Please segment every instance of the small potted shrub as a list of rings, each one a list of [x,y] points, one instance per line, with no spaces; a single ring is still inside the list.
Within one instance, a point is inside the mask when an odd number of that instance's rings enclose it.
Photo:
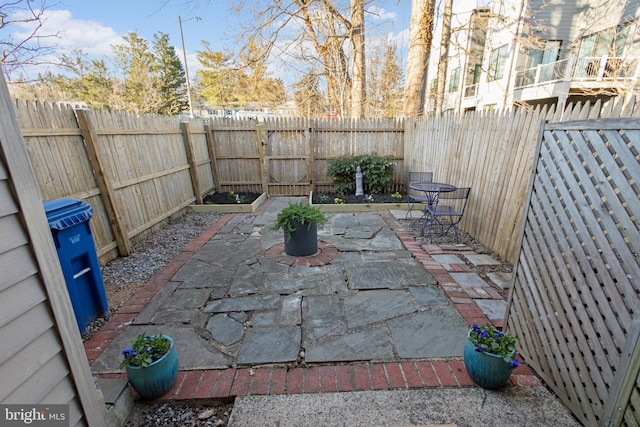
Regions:
[[[517,337],[511,335],[498,330],[491,326],[482,326],[474,325],[468,333],[464,349],[464,363],[470,378],[479,386],[489,389],[495,389],[503,386],[509,378],[512,372],[521,363],[515,358]]]
[[[161,334],[150,336],[143,333],[139,335],[133,340],[130,348],[125,348],[122,352],[123,358],[119,368],[126,368],[127,375],[130,385],[144,398],[151,399],[159,397],[167,393],[174,385],[177,377],[179,360],[172,338]]]
[[[317,226],[323,224],[327,221],[327,217],[321,212],[320,208],[309,204],[303,205],[301,201],[297,203],[291,203],[279,212],[273,228],[276,230],[282,229],[284,231],[285,249],[286,254],[292,256],[307,256],[315,254],[318,250],[317,235]]]

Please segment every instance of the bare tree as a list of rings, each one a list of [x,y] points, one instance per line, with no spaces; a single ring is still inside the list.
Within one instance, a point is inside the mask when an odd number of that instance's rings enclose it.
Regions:
[[[254,17],[253,22],[242,36],[247,45],[258,40],[264,41],[264,56],[294,57],[309,64],[309,68],[321,69],[326,80],[328,96],[335,110],[356,117],[363,117],[366,97],[365,39],[364,26],[365,0],[351,0],[348,8],[334,0],[292,0],[288,1],[277,0],[264,3],[244,1],[245,5],[250,4],[254,5]],[[346,49],[345,44],[350,41],[350,49]]]
[[[356,118],[363,118],[365,114],[366,96],[366,80],[365,37],[364,0],[352,0],[351,5],[351,34],[350,38],[353,52],[353,68],[352,79],[351,102],[351,117]]]
[[[412,0],[408,57],[407,62],[405,90],[405,97],[403,113],[406,118],[416,118],[422,115],[424,111],[425,93],[427,71],[429,55],[432,38],[432,27],[434,22],[435,6],[435,0]]]
[[[441,43],[440,48],[440,56],[438,65],[437,80],[437,89],[435,111],[436,116],[442,114],[442,107],[444,98],[446,75],[448,62],[449,46],[451,37],[451,28],[452,6],[453,0],[445,0],[445,6],[443,20]]]
[[[12,76],[26,66],[48,64],[52,63],[49,57],[54,54],[54,47],[46,45],[47,39],[58,37],[58,34],[40,34],[45,21],[44,14],[48,7],[47,0],[40,0],[38,4],[33,0],[12,0],[0,4],[0,29],[4,29],[8,35],[0,41],[0,61],[8,82],[12,80]],[[15,39],[8,30],[19,25],[32,27],[28,34],[23,38]]]

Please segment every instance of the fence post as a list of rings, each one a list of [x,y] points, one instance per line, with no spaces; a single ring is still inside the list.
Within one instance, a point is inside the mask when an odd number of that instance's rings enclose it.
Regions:
[[[97,150],[98,136],[90,118],[89,111],[85,110],[75,110],[75,112],[85,144],[87,150],[88,158],[94,172],[95,177],[112,230],[118,246],[118,251],[121,256],[127,256],[131,254],[132,250],[131,245],[115,200],[115,192],[110,178],[105,172],[105,162],[99,149]]]
[[[189,164],[189,168],[192,184],[193,189],[197,204],[203,204],[203,199],[200,191],[200,187],[197,168],[197,163],[195,158],[195,154],[191,137],[190,131],[189,122],[181,122],[180,124],[184,142],[187,158]]]
[[[215,141],[212,128],[210,124],[205,124],[205,131],[208,151],[211,164],[211,170],[214,182],[216,192],[221,192],[221,185],[219,179],[219,172],[217,159],[215,149]]]
[[[312,127],[310,122],[305,119],[307,126],[306,136],[308,140],[309,154],[309,163],[308,174],[310,181],[310,191],[315,193],[315,161],[314,138],[314,128]]]

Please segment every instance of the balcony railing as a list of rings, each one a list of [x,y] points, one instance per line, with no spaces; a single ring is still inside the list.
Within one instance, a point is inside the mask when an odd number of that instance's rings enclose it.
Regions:
[[[616,58],[604,56],[602,57],[573,57],[552,63],[539,65],[516,73],[515,88],[539,85],[556,81],[599,81],[603,82],[610,81],[625,81],[639,79],[639,58],[631,57]]]

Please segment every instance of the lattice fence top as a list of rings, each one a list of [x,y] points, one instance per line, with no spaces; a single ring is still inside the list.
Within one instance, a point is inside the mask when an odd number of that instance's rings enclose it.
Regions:
[[[640,229],[638,216],[640,212],[640,122],[636,119],[600,119],[547,125],[542,135],[520,240],[521,244],[514,275],[514,283],[506,322],[508,330],[518,334],[521,352],[527,361],[584,424],[593,425],[602,424],[604,407],[610,396],[610,388],[619,374],[621,356],[626,345],[634,315],[638,312],[640,285]]]

